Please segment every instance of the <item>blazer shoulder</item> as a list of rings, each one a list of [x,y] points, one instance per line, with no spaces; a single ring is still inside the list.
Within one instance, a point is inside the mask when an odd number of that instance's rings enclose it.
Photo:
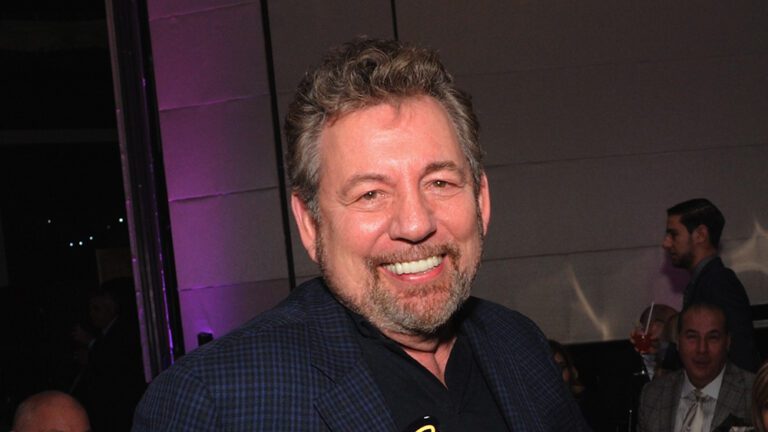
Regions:
[[[737,366],[731,362],[726,363],[726,370],[724,376],[724,381],[738,383],[744,388],[748,390],[751,390],[755,380],[756,375],[753,373]]]
[[[181,368],[192,370],[213,370],[214,365],[219,368],[225,365],[234,366],[277,358],[271,353],[291,352],[296,353],[304,350],[308,341],[308,329],[312,321],[310,309],[319,296],[324,302],[323,293],[315,292],[322,288],[313,283],[305,283],[291,292],[289,296],[275,307],[260,314],[223,336],[190,352],[179,360],[170,370]]]
[[[645,384],[641,391],[641,401],[644,399],[655,399],[666,393],[674,391],[676,387],[681,381],[683,379],[682,370],[679,370],[656,378]]]

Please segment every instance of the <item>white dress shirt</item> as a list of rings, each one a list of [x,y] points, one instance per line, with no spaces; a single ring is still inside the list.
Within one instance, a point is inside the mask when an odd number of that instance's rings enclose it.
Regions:
[[[702,405],[703,415],[704,413],[703,431],[710,431],[718,396],[722,383],[725,367],[723,367],[717,377],[703,388],[699,390],[705,395],[710,397]],[[685,415],[690,408],[695,402],[693,394],[695,387],[689,380],[684,370],[685,379],[681,389],[680,398],[678,404],[675,426],[675,432],[681,432]]]

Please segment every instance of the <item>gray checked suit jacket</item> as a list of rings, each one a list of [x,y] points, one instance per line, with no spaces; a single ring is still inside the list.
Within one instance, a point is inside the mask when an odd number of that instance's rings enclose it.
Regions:
[[[675,421],[680,394],[685,377],[682,369],[668,375],[660,377],[645,385],[641,393],[639,411],[638,432],[674,432]],[[719,393],[711,428],[712,432],[730,416],[749,420],[751,413],[751,398],[750,394],[754,378],[754,374],[741,369],[729,362],[726,365],[722,385]]]

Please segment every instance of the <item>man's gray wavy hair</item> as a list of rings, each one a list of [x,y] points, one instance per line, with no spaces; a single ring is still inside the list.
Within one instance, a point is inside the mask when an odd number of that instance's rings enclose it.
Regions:
[[[483,152],[478,142],[479,123],[473,110],[470,96],[455,87],[453,78],[447,71],[435,51],[392,40],[380,40],[361,37],[331,50],[318,67],[306,73],[299,85],[286,117],[284,128],[287,145],[287,171],[291,190],[305,203],[316,222],[319,216],[317,193],[321,170],[318,147],[318,141],[323,128],[348,113],[383,103],[397,103],[409,97],[430,96],[437,100],[447,112],[455,128],[461,148],[470,166],[473,177],[475,194],[479,194]]]

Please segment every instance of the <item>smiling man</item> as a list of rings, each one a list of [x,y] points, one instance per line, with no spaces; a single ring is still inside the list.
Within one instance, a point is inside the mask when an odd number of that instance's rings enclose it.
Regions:
[[[751,391],[754,375],[728,362],[728,351],[731,341],[727,319],[720,306],[698,302],[682,312],[679,323],[678,342],[683,369],[651,381],[642,389],[639,412],[638,432],[688,432],[729,431],[731,426],[745,426],[749,421],[751,410]]]
[[[561,381],[545,338],[532,322],[516,312],[469,296],[481,258],[483,241],[490,218],[490,195],[478,140],[478,125],[468,96],[458,90],[434,52],[393,41],[358,39],[330,52],[320,66],[306,74],[288,111],[285,128],[292,208],[304,248],[321,269],[322,277],[301,284],[283,303],[229,335],[190,354],[154,382],[137,411],[135,430],[330,431],[510,431],[586,431],[576,404]]]

